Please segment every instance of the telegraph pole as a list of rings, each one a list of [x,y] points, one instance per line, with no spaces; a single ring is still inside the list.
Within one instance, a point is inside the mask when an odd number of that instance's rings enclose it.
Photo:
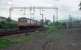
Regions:
[[[9,17],[11,17],[11,14],[12,8],[9,8]]]
[[[12,9],[13,3],[12,4],[13,1],[14,0],[8,2],[8,3],[10,7],[9,8],[9,16],[7,17],[11,18],[11,13],[13,12],[11,12],[13,8]]]
[[[55,15],[53,15],[53,24],[55,21]]]
[[[58,8],[56,8],[56,19],[58,23]]]
[[[24,6],[23,10],[24,8],[24,14],[23,14],[25,18],[26,14],[26,8]]]
[[[43,25],[43,16],[41,8],[40,10],[40,14],[42,18],[41,20]]]
[[[12,10],[14,10],[14,9],[23,9],[24,10],[24,15],[26,15],[26,9],[29,9],[30,10],[30,14],[29,15],[30,15],[30,19],[32,15],[34,15],[34,12],[35,10],[34,9],[39,9],[40,10],[40,15],[41,15],[42,20],[45,20],[43,19],[44,18],[44,11],[45,11],[44,9],[54,9],[56,13],[56,15],[55,16],[53,15],[53,22],[56,21],[56,19],[58,20],[58,8],[55,7],[11,7],[9,8],[9,17],[11,17],[12,16],[11,12],[12,12]],[[42,25],[44,21],[42,21]],[[55,17],[57,17],[55,18]],[[32,10],[33,10],[33,11]],[[31,11],[32,11],[32,12]]]

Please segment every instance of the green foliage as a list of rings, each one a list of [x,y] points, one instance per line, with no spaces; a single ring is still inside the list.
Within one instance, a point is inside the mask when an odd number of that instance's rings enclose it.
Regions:
[[[11,38],[10,39],[11,41],[18,44],[25,43],[29,43],[27,44],[32,43],[32,36],[19,36],[21,37]],[[13,39],[13,40],[12,41],[12,39]]]
[[[52,22],[50,20],[45,20],[44,24],[48,25]]]
[[[43,20],[42,18],[40,21],[40,22],[42,25],[44,21]]]
[[[9,47],[14,44],[24,44],[22,43],[31,44],[32,42],[32,36],[29,36],[20,35],[16,36],[8,36],[0,38],[0,49]]]
[[[52,22],[50,20],[46,19],[44,22],[43,18],[41,21],[40,19],[40,23],[46,25],[48,25]]]
[[[5,48],[9,46],[10,46],[11,43],[10,40],[6,39],[0,38],[0,48]]]
[[[65,27],[65,23],[57,22],[53,23],[51,23],[48,27],[48,31],[50,32],[54,32],[60,30],[58,29],[63,29]]]
[[[79,5],[80,7],[79,9],[81,10],[81,1]]]
[[[54,22],[56,23],[51,23],[48,27],[48,39],[53,41],[54,39],[54,41],[58,40],[62,40],[64,37],[64,33],[61,31],[60,30],[64,28],[65,24],[66,23],[60,22]]]
[[[12,21],[12,20],[9,16],[7,19],[8,22]]]

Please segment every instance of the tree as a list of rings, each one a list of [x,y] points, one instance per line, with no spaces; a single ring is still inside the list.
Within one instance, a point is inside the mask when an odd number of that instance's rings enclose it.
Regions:
[[[47,25],[51,23],[51,21],[47,19],[45,21],[42,19],[41,18],[40,23],[43,24]]]
[[[7,19],[8,22],[11,22],[12,20],[9,16]]]
[[[43,18],[42,20],[41,18],[40,23],[43,24],[44,22]]]
[[[50,20],[45,20],[44,24],[48,25],[52,22]]]
[[[79,9],[81,10],[81,1],[79,5],[80,7]]]

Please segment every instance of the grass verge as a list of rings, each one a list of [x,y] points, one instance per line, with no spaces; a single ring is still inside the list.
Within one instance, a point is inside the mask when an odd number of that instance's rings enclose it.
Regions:
[[[10,46],[12,42],[10,40],[2,38],[0,38],[0,48],[5,48]]]
[[[20,35],[22,36],[8,36],[0,38],[0,50],[1,48],[5,48],[9,47],[14,44],[23,44],[24,43],[29,44],[33,41],[30,40],[32,39],[31,36],[26,36]]]

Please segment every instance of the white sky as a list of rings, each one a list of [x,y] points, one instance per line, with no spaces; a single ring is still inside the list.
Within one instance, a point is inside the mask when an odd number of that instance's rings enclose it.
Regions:
[[[36,7],[40,6],[38,7],[42,6],[46,7],[44,6],[49,7],[58,7],[59,9],[59,19],[63,19],[68,17],[70,14],[75,17],[81,17],[81,11],[79,10],[79,6],[80,0],[0,0],[0,16],[3,16],[8,17],[8,8],[12,6],[15,7],[15,6],[20,7],[26,6],[24,7],[31,6],[38,6]],[[13,17],[11,17],[15,19],[17,18]],[[12,5],[8,5],[11,4],[12,1]]]

